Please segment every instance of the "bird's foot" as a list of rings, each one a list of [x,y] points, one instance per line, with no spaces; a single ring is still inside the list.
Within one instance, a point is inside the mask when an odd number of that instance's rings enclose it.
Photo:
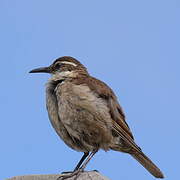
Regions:
[[[84,170],[80,168],[80,169],[77,170],[72,172],[66,172],[56,179],[59,180],[64,180],[68,178],[70,178],[74,176],[74,180],[76,180],[80,174],[80,172],[81,174]]]
[[[99,171],[97,170],[92,170],[94,171],[99,173]]]
[[[61,172],[61,174],[66,174],[73,173],[73,171],[63,171],[65,172]]]

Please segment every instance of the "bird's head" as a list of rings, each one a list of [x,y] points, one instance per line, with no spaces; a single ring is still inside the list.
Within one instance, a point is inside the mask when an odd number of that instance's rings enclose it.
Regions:
[[[65,57],[61,57],[55,60],[51,65],[47,67],[43,67],[31,70],[29,73],[48,73],[52,74],[53,77],[58,78],[62,78],[73,77],[80,73],[84,74],[88,74],[87,70],[86,69],[79,61],[72,57],[68,56],[63,56]]]

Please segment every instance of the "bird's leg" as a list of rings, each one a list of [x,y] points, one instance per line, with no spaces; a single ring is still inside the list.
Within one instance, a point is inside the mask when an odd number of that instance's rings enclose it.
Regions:
[[[89,154],[89,152],[84,152],[84,154],[78,163],[73,172],[79,169],[79,168],[83,162]]]
[[[76,180],[80,172],[83,172],[86,166],[91,159],[96,153],[98,150],[98,149],[94,150],[90,153],[90,156],[89,153],[83,155],[83,156],[79,162],[75,169],[72,173],[60,176],[57,180],[63,180],[71,177],[76,176],[75,178]],[[86,159],[86,160],[83,164],[82,163],[85,159]],[[80,168],[81,163],[82,165],[81,167]],[[87,159],[86,158],[87,157]]]
[[[72,173],[77,170],[78,170],[81,165],[86,158],[89,154],[89,152],[84,152],[84,155],[82,157],[73,171],[62,172],[62,174],[71,173]]]
[[[82,171],[84,170],[88,163],[96,153],[97,153],[98,149],[94,149],[96,150],[93,150],[89,156],[88,156],[86,160],[79,169]]]

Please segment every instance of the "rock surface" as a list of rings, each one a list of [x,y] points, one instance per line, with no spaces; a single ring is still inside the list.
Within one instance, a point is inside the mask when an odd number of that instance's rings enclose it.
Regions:
[[[58,177],[62,176],[62,174],[52,174],[50,175],[30,175],[18,176],[7,179],[5,180],[57,180]],[[75,179],[78,180],[111,180],[106,177],[102,175],[98,172],[94,171],[86,171],[82,173]],[[70,177],[72,178],[68,178],[67,180],[73,180],[76,178],[74,177]]]

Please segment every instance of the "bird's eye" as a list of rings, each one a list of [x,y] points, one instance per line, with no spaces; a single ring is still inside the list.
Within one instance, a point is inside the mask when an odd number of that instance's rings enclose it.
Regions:
[[[60,69],[61,65],[60,63],[57,63],[55,66],[56,71],[58,69]]]

